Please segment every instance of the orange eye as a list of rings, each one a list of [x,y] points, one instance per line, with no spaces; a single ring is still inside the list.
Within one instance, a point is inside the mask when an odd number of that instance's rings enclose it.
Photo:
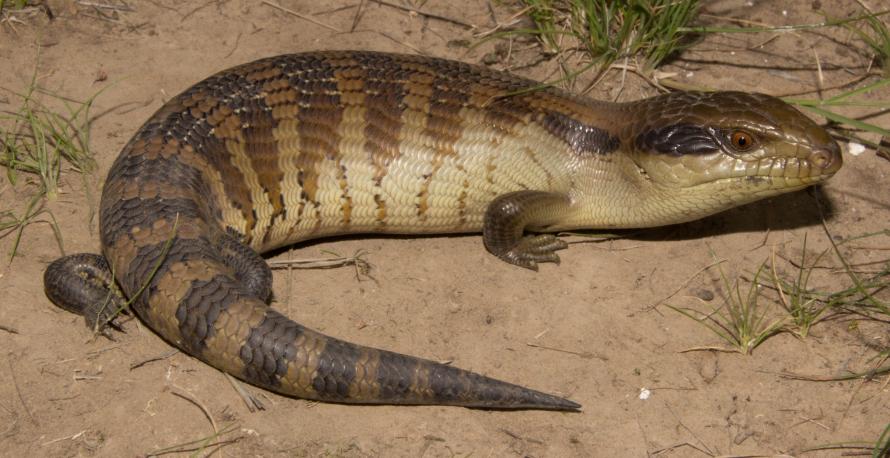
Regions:
[[[737,130],[732,133],[730,138],[732,146],[736,149],[740,151],[744,151],[748,150],[754,146],[754,139],[752,135],[744,131]]]

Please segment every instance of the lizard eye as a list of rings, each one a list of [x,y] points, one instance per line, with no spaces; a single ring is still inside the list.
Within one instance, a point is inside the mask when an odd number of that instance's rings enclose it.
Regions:
[[[753,135],[745,131],[737,130],[732,132],[730,136],[730,143],[733,148],[738,151],[746,151],[751,149],[755,145],[755,141]]]

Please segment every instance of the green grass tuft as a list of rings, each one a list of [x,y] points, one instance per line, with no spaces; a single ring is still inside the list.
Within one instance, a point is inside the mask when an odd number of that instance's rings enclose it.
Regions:
[[[694,309],[676,307],[669,304],[668,307],[701,324],[718,336],[734,350],[745,355],[749,355],[768,338],[782,331],[786,317],[772,317],[771,307],[760,302],[761,293],[759,279],[766,267],[766,263],[762,263],[758,269],[745,294],[743,296],[739,278],[732,282],[727,278],[722,268],[717,266],[727,295],[724,305],[715,308],[706,314]],[[706,347],[701,349],[719,349]]]
[[[663,61],[690,43],[691,34],[683,29],[695,16],[698,9],[698,0],[632,0],[624,1],[602,0],[523,0],[529,8],[528,13],[536,28],[516,30],[511,33],[532,35],[538,38],[547,53],[556,55],[569,51],[582,51],[587,61],[576,67],[569,66],[566,59],[561,60],[566,77],[571,78],[584,71],[595,67],[597,75],[603,74],[614,62],[625,59],[633,60],[636,68],[643,74],[649,74]]]
[[[59,96],[48,93],[46,94],[64,103],[68,114],[60,114],[51,110],[36,98],[36,72],[26,92],[22,94],[14,94],[22,100],[18,111],[0,116],[0,120],[5,120],[12,124],[11,128],[0,130],[0,166],[6,168],[8,180],[14,185],[18,183],[20,174],[28,174],[37,176],[41,194],[54,201],[58,195],[58,182],[64,161],[70,164],[75,171],[82,173],[91,173],[95,168],[95,163],[89,149],[89,110],[96,95],[82,103],[72,103]]]
[[[840,249],[845,246],[851,251],[869,250],[869,246],[858,246],[861,241],[890,236],[890,230],[868,233],[836,241],[826,226],[825,235],[831,246],[811,259],[806,255],[807,239],[805,235],[800,261],[788,261],[793,274],[780,276],[775,254],[761,263],[751,278],[746,279],[750,284],[746,294],[742,294],[738,278],[731,284],[721,269],[720,274],[728,296],[724,305],[704,313],[692,308],[668,307],[702,324],[740,353],[748,354],[768,337],[780,332],[788,332],[805,339],[813,326],[834,316],[842,315],[867,320],[890,323],[890,302],[883,298],[890,290],[890,258],[855,264]],[[830,291],[816,291],[809,286],[811,278],[816,269],[822,270],[835,287]],[[783,317],[773,317],[770,305],[759,303],[760,298],[778,303],[784,313]],[[834,253],[838,266],[822,265]],[[761,289],[773,290],[776,295],[762,298]],[[879,357],[890,356],[890,346],[881,350]],[[769,272],[766,281],[762,281],[765,272]]]
[[[805,233],[803,241],[802,253],[799,261],[791,263],[796,272],[792,279],[786,279],[779,275],[777,270],[775,255],[770,256],[770,280],[772,288],[777,292],[779,303],[789,316],[790,322],[786,325],[786,329],[802,338],[806,338],[811,327],[829,316],[833,310],[830,303],[824,300],[824,296],[810,289],[809,284],[810,278],[816,267],[830,250],[823,251],[807,265],[807,238]]]
[[[95,170],[96,165],[89,147],[90,109],[98,92],[84,102],[72,102],[60,96],[38,88],[36,67],[25,93],[11,93],[13,97],[19,99],[18,110],[0,112],[0,168],[5,169],[6,178],[13,189],[3,188],[0,193],[19,191],[27,196],[24,211],[0,207],[0,238],[15,232],[15,241],[9,257],[15,257],[24,227],[40,220],[40,215],[47,215],[49,219],[44,221],[51,225],[62,249],[61,234],[53,216],[45,206],[45,202],[57,200],[59,192],[59,180],[64,167],[80,173],[86,185],[86,176]],[[40,94],[64,106],[65,113],[54,111],[38,98]],[[3,200],[10,203],[14,199]]]

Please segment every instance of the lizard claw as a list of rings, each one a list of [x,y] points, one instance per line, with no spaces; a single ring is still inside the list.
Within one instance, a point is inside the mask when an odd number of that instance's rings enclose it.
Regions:
[[[532,270],[537,271],[539,262],[552,262],[558,264],[560,263],[560,257],[554,252],[567,248],[568,244],[563,240],[558,238],[552,234],[541,234],[522,238],[515,246],[503,254],[500,258],[512,264]]]

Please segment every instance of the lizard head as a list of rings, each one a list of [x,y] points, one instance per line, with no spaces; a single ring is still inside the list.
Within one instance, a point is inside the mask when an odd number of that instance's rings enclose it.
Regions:
[[[673,93],[632,103],[633,121],[625,128],[624,137],[629,144],[626,148],[643,182],[649,183],[654,190],[660,190],[663,198],[684,196],[689,220],[737,205],[799,189],[822,182],[835,174],[842,165],[841,149],[826,131],[793,107],[778,99],[767,95],[735,92],[695,93]]]

